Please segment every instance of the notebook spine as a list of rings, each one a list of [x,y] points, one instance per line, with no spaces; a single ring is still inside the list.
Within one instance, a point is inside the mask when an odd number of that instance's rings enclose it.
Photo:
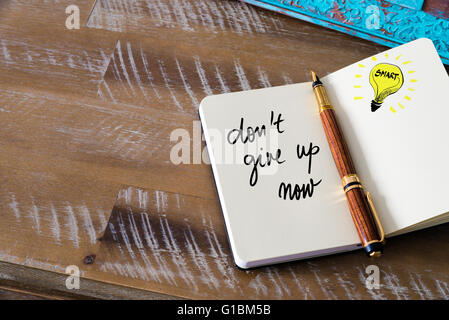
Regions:
[[[379,242],[380,237],[376,223],[374,219],[374,213],[369,202],[365,191],[357,176],[356,171],[342,132],[338,124],[333,108],[326,108],[320,112],[322,123],[330,146],[331,152],[339,173],[342,180],[343,186],[350,209],[351,215],[364,248],[373,244]]]

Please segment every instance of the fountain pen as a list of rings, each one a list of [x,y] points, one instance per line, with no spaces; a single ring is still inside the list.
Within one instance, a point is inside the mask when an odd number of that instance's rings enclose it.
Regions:
[[[385,236],[383,228],[372,201],[370,193],[365,191],[356,172],[354,165],[342,132],[338,124],[334,109],[330,102],[323,84],[318,77],[315,72],[311,71],[313,81],[312,85],[315,96],[318,103],[320,117],[332,155],[342,181],[342,185],[348,202],[351,215],[362,244],[367,254],[371,257],[379,257],[383,252],[383,248],[385,241]]]

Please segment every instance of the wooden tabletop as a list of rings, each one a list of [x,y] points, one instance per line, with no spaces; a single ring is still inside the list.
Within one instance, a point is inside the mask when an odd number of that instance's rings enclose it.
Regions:
[[[308,81],[310,67],[324,75],[385,49],[381,46],[232,0],[128,0],[32,1],[6,0],[0,3],[0,215],[0,297],[29,298],[183,298],[206,299],[224,298],[305,299],[449,299],[449,224],[443,225],[389,239],[386,255],[378,260],[370,260],[360,251],[244,271],[234,267],[228,245],[210,166],[201,160],[204,144],[194,137],[199,133],[198,104],[207,95]],[[176,165],[169,160],[172,149],[179,141],[179,133],[188,135],[191,163]],[[81,12],[81,29],[66,29],[66,6],[76,4]],[[80,290],[66,289],[66,267],[76,265],[81,274]],[[380,289],[369,290],[365,285],[368,265],[378,266],[380,273]]]

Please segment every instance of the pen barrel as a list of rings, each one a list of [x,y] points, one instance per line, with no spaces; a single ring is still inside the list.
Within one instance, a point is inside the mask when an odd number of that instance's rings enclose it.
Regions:
[[[360,183],[355,183],[354,187],[346,189],[346,195],[352,217],[362,244],[368,252],[371,248],[373,243],[378,243],[380,238],[376,223],[373,217],[373,210],[368,202],[366,194]],[[336,165],[341,178],[350,175],[355,175],[356,171],[342,132],[339,126],[333,108],[328,108],[321,111],[320,115],[324,130]]]
[[[372,211],[367,199],[364,189],[360,188],[355,188],[346,192],[346,196],[349,206],[352,218],[356,227],[357,232],[361,241],[362,246],[366,248],[369,244],[378,243],[380,238],[373,216]]]
[[[321,121],[329,144],[334,161],[336,165],[341,178],[347,175],[354,174],[356,173],[356,171],[351,157],[342,132],[339,126],[333,109],[329,108],[324,110],[320,112]]]

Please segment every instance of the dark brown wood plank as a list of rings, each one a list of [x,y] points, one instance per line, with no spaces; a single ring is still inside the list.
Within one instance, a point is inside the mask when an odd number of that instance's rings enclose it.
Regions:
[[[0,300],[42,300],[45,298],[40,297],[30,294],[22,292],[14,291],[10,289],[4,289],[0,288]]]
[[[386,255],[379,260],[369,260],[362,251],[248,270],[242,270],[235,267],[227,241],[223,221],[217,201],[155,190],[147,190],[125,185],[120,191],[94,264],[89,266],[88,273],[107,282],[113,275],[114,281],[135,287],[189,298],[266,299],[448,299],[447,252],[441,252],[437,255],[428,249],[449,240],[447,231],[449,224],[390,239]],[[367,266],[373,264],[380,268],[380,289],[370,290],[365,286]]]
[[[15,300],[20,299],[55,299],[59,300],[64,299],[161,299],[171,299],[171,297],[166,295],[131,288],[82,278],[80,281],[79,289],[68,289],[65,284],[68,275],[22,266],[15,264],[0,262],[0,299],[11,299]]]

